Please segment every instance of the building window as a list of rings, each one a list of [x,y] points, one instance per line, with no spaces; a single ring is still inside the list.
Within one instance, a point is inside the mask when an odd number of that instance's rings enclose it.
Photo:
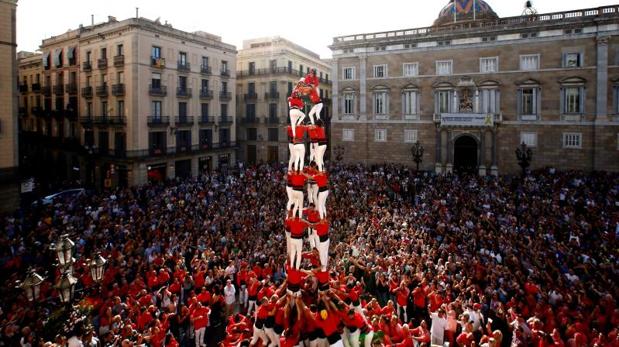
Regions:
[[[227,73],[228,71],[228,62],[224,60],[222,60],[221,65],[221,72],[223,73]]]
[[[205,119],[209,117],[209,104],[207,103],[202,103],[201,106],[201,116],[204,120]]]
[[[342,136],[342,140],[345,141],[349,142],[354,141],[354,136],[355,134],[354,129],[343,129]]]
[[[374,93],[374,113],[377,115],[386,115],[388,112],[387,108],[388,109],[387,105],[388,101],[388,96],[387,91],[378,91]]]
[[[179,117],[186,117],[187,115],[187,103],[185,102],[179,102],[178,105],[178,113]]]
[[[246,130],[247,140],[250,141],[256,141],[257,139],[257,129],[255,128],[247,128]]]
[[[436,74],[439,75],[451,75],[452,73],[452,68],[453,62],[450,60],[446,61],[436,61]]]
[[[563,67],[566,68],[575,68],[582,67],[582,54],[580,53],[573,52],[571,53],[565,53],[563,56]]]
[[[156,46],[152,46],[151,52],[151,56],[153,59],[157,59],[161,58],[161,47]]]
[[[292,93],[293,88],[293,84],[292,82],[288,82],[287,87],[287,95],[291,95]]]
[[[185,76],[179,76],[178,79],[179,90],[182,91],[187,91],[187,77]]]
[[[276,103],[270,103],[269,106],[269,118],[272,119],[276,119],[278,118],[277,105]]]
[[[343,71],[343,74],[344,80],[351,80],[355,79],[355,68],[353,67],[345,67]]]
[[[483,73],[494,73],[498,72],[498,57],[487,57],[485,58],[480,58],[480,72]]]
[[[580,86],[575,86],[571,87],[566,87],[562,88],[562,114],[580,114],[584,113],[584,87]]]
[[[354,113],[354,102],[355,98],[354,97],[354,93],[350,92],[346,92],[345,94],[344,92],[344,114],[345,114],[349,115]]]
[[[101,104],[101,114],[103,117],[107,117],[108,115],[108,102],[106,101],[102,101]]]
[[[160,101],[152,101],[152,116],[155,117],[161,117],[162,107],[162,102]]]
[[[223,117],[227,117],[228,115],[228,105],[226,104],[221,104],[220,106],[221,116]]]
[[[153,90],[154,89],[159,89],[161,86],[161,74],[159,73],[154,73],[153,72],[151,82]]]
[[[418,102],[418,92],[413,90],[405,90],[402,94],[402,108],[404,116],[413,116],[418,114],[419,105]]]
[[[529,147],[537,147],[537,133],[533,132],[521,132],[520,135],[520,143],[523,143]]]
[[[387,140],[387,130],[385,129],[375,129],[375,142],[386,142]]]
[[[436,92],[436,100],[435,109],[437,114],[448,113],[451,111],[451,106],[450,108],[451,103],[451,99],[452,91],[448,90],[440,90]]]
[[[275,142],[279,141],[279,129],[277,128],[268,128],[268,141]]]
[[[613,89],[614,101],[613,114],[619,114],[619,86],[614,86]]]
[[[387,77],[387,65],[385,64],[381,64],[383,65],[375,65],[373,66],[374,78],[383,78]]]
[[[185,52],[179,52],[179,64],[183,66],[187,65],[187,53]]]
[[[530,87],[528,88],[522,88],[518,90],[519,95],[518,102],[518,114],[520,115],[520,119],[526,121],[533,120],[537,120],[539,116],[539,103],[540,89],[535,87]]]
[[[87,105],[86,114],[88,117],[92,117],[93,115],[93,106],[92,102],[88,102]]]
[[[404,63],[403,66],[403,76],[407,77],[418,76],[419,72],[419,64],[417,63]]]
[[[530,71],[539,70],[539,65],[540,55],[538,54],[534,54],[530,55],[521,55],[520,58],[520,70],[526,71]]]
[[[119,56],[123,56],[124,54],[124,48],[123,44],[118,44],[117,46],[117,50],[116,55]]]
[[[249,75],[254,75],[255,73],[255,62],[249,62],[248,65],[248,71]]]
[[[404,129],[404,143],[416,143],[418,140],[418,130],[414,129]]]
[[[124,117],[125,115],[125,107],[124,100],[118,100],[117,103],[117,113],[119,117]]]
[[[499,89],[495,88],[490,88],[488,89],[482,89],[480,94],[481,98],[481,108],[480,112],[487,114],[494,114],[498,113],[500,103],[499,98]]]
[[[563,148],[576,149],[581,149],[582,147],[582,134],[580,133],[563,133]]]
[[[254,104],[247,104],[246,107],[246,117],[248,121],[255,121],[256,114],[255,109],[256,111],[256,105]]]

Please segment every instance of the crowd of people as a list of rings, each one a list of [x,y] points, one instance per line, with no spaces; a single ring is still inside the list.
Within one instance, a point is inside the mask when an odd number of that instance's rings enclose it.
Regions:
[[[189,180],[178,180],[85,196],[1,218],[0,225],[4,231],[0,236],[0,295],[0,346],[212,346],[220,343],[226,346],[320,346],[341,343],[346,346],[373,345],[407,347],[425,345],[490,346],[619,346],[618,333],[617,237],[619,233],[619,178],[618,174],[539,171],[525,178],[421,175],[399,165],[330,167],[330,198],[327,206],[331,241],[329,267],[325,279],[317,280],[317,252],[304,244],[303,262],[297,273],[287,268],[286,243],[282,220],[286,219],[285,166],[262,165],[226,175],[216,173]],[[59,276],[50,245],[65,232],[75,241],[74,274],[79,280],[73,309],[60,304],[52,282]],[[31,267],[46,277],[33,303],[15,285]],[[94,283],[84,260],[99,250],[109,260],[102,282]],[[67,310],[86,316],[66,331],[50,331],[49,324],[58,313]],[[288,290],[293,278],[300,286],[299,295]]]

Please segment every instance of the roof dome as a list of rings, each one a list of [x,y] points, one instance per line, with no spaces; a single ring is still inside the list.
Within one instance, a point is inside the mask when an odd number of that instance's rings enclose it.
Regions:
[[[499,18],[489,5],[484,0],[450,0],[448,4],[441,10],[438,17],[433,24],[436,26],[450,24],[455,21],[457,22],[477,20],[483,21],[494,20]]]

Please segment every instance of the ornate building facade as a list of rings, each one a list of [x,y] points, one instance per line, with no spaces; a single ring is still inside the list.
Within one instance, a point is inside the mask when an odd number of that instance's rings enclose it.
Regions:
[[[346,161],[372,163],[413,163],[411,148],[418,140],[425,149],[421,168],[441,173],[456,170],[474,171],[483,174],[511,173],[519,169],[514,150],[523,141],[533,150],[532,168],[551,167],[585,170],[619,170],[619,6],[501,18],[482,0],[454,0],[445,5],[432,26],[428,27],[335,37],[332,45],[333,57],[332,69],[333,85],[332,150],[340,148]]]

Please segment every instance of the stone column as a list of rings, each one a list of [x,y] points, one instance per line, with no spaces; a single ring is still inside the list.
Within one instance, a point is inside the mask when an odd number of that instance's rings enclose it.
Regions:
[[[333,60],[331,75],[332,73],[332,90],[331,94],[332,98],[331,112],[332,120],[339,120],[339,61],[336,57]]]
[[[606,121],[608,110],[608,100],[607,96],[608,90],[608,44],[609,36],[597,36],[597,70],[596,93],[596,120]]]
[[[359,111],[361,120],[367,120],[367,97],[366,70],[367,56],[364,54],[360,56],[359,81],[360,92],[359,93]]]
[[[493,127],[492,134],[492,160],[491,171],[491,175],[498,176],[497,155],[497,129]]]
[[[442,174],[441,145],[442,147],[441,128],[438,126],[436,126],[435,133],[435,139],[436,143],[435,150],[435,172],[438,174]]]
[[[485,142],[486,129],[482,129],[480,132],[479,154],[478,163],[478,167],[479,175],[481,176],[485,176],[486,174],[485,157],[486,147],[485,149],[486,140]]]
[[[199,173],[199,159],[196,155],[196,157],[193,157],[189,160],[191,160],[191,177],[197,177]]]
[[[452,130],[448,130],[447,133],[447,163],[445,169],[445,173],[449,174],[453,172],[453,155],[454,157],[453,148],[453,134]]]

